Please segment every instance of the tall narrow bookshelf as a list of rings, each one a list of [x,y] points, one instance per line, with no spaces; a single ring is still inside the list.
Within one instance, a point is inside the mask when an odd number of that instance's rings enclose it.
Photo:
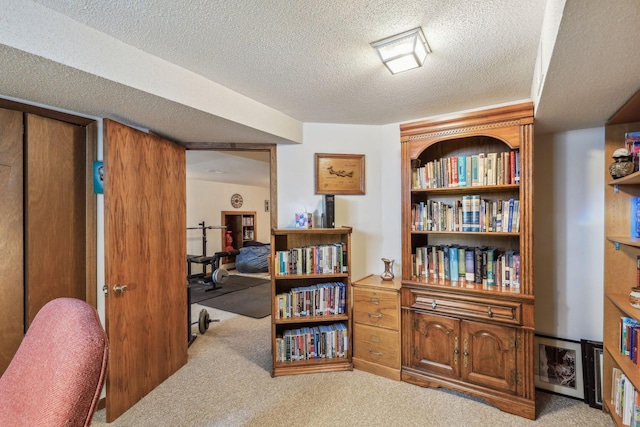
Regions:
[[[352,328],[350,295],[351,227],[336,228],[290,229],[272,229],[271,241],[272,322],[271,327],[272,353],[272,376],[334,371],[352,370]]]
[[[604,312],[603,339],[604,343],[603,366],[603,386],[602,390],[603,410],[610,413],[617,425],[623,425],[623,419],[616,411],[615,397],[612,401],[613,369],[618,368],[636,390],[640,389],[640,368],[621,347],[621,319],[626,317],[640,322],[640,311],[629,304],[629,295],[631,288],[637,286],[638,268],[638,258],[640,254],[640,239],[631,236],[631,200],[640,196],[640,171],[622,178],[613,179],[609,173],[609,164],[613,161],[612,157],[614,150],[625,147],[625,133],[640,131],[640,91],[623,105],[608,122],[605,127],[605,213],[604,280]]]
[[[232,238],[232,247],[236,250],[246,246],[248,242],[257,240],[256,211],[221,211],[221,224],[227,227],[221,234],[221,251],[227,251],[227,234],[229,231]],[[234,262],[235,256],[223,258],[223,263]]]
[[[479,397],[504,411],[535,420],[534,347],[533,229],[532,224],[533,196],[533,104],[524,103],[401,125],[402,209],[402,277],[401,298],[402,380],[420,386],[444,387]]]

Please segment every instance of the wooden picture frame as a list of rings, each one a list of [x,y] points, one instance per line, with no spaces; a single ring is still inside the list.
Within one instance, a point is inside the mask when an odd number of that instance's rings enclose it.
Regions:
[[[362,154],[337,154],[315,153],[315,194],[365,195],[365,156]]]
[[[584,400],[583,360],[580,342],[539,335],[535,335],[534,340],[534,381],[537,388],[578,399]]]

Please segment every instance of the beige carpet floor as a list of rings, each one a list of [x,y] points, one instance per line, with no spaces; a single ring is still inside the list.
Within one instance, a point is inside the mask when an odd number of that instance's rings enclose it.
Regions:
[[[505,413],[479,400],[441,389],[429,389],[386,379],[361,371],[326,373],[271,378],[270,317],[254,319],[193,304],[194,319],[202,308],[207,308],[212,318],[220,319],[221,323],[212,323],[205,335],[199,336],[189,350],[189,360],[187,364],[113,423],[105,424],[105,410],[96,412],[92,426],[139,427],[271,426],[448,426],[614,426],[609,416],[579,400],[537,391],[537,421],[531,421]]]

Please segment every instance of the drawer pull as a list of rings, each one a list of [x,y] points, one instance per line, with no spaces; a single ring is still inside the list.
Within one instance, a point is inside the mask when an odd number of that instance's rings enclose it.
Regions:
[[[489,318],[492,318],[493,316],[492,309],[491,311],[491,306],[489,306],[488,309],[488,313],[487,313]]]
[[[379,305],[380,301],[379,298],[375,297],[370,297],[370,303],[372,304]]]
[[[380,356],[384,355],[383,354],[382,352],[377,352],[370,349],[369,348],[369,353],[373,355]]]
[[[371,318],[375,318],[382,319],[383,315],[381,314],[377,314],[377,315],[370,313],[368,313],[368,316]]]
[[[436,302],[434,301],[436,300],[432,301],[431,307],[435,310],[437,306]]]

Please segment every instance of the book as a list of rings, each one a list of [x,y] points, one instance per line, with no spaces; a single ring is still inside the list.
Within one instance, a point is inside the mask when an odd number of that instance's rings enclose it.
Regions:
[[[462,246],[461,246],[459,247],[458,248],[458,272],[459,280],[463,281],[465,280],[466,272],[466,258],[465,260],[466,247]]]
[[[640,197],[632,197],[629,199],[630,209],[630,237],[635,238],[640,238]]]
[[[486,284],[489,286],[493,286],[495,283],[494,267],[494,263],[495,249],[489,247],[486,251],[486,261],[487,279]]]
[[[471,157],[472,171],[472,179],[471,183],[472,186],[476,186],[481,185],[479,181],[479,169],[478,165],[479,157],[478,155],[474,155]]]
[[[639,170],[638,166],[640,162],[639,160],[640,152],[640,132],[626,132],[625,135],[625,146],[632,154],[632,158],[634,165],[634,172]]]
[[[472,212],[471,216],[472,220],[471,225],[471,232],[480,232],[480,195],[471,195],[471,212]]]
[[[449,247],[449,266],[450,264],[449,272],[451,281],[458,281],[459,279],[458,251],[458,247],[454,245]]]
[[[466,157],[464,156],[459,156],[458,159],[458,187],[465,187],[467,186],[466,175],[467,168],[466,163]]]
[[[475,269],[474,265],[475,255],[475,248],[465,248],[465,278],[467,282],[475,282]]]

